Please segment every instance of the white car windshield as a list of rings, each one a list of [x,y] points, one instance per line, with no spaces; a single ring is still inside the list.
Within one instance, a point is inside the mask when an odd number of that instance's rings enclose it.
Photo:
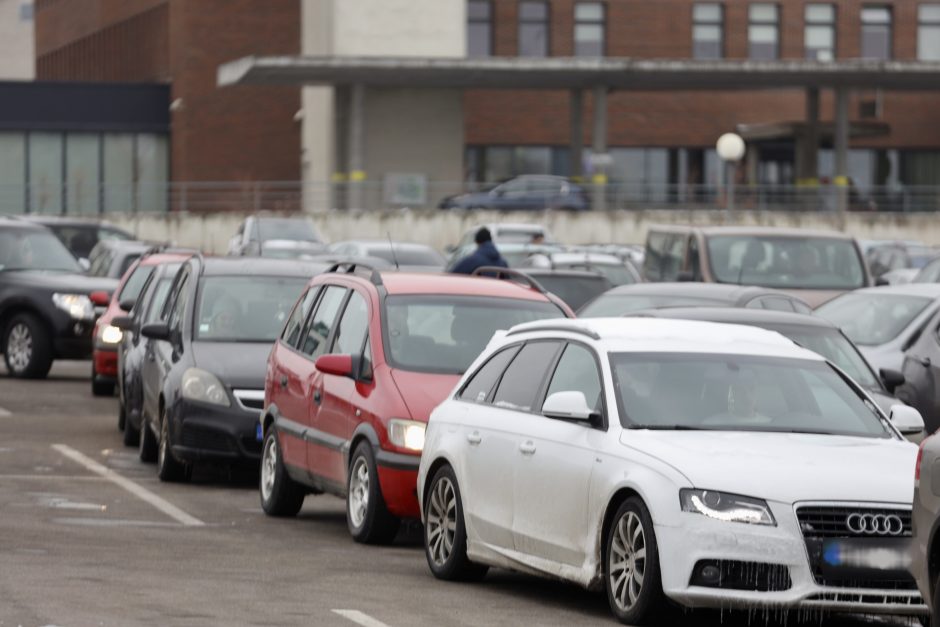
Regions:
[[[821,306],[817,311],[820,316],[829,320],[841,328],[852,341],[860,345],[875,346],[887,343],[897,337],[934,300],[928,297],[881,293],[854,293],[847,294]]]
[[[706,239],[710,266],[718,282],[779,288],[845,290],[864,287],[865,275],[862,261],[852,241],[832,238],[764,236],[741,235],[737,236],[713,236]]]
[[[712,430],[811,433],[888,438],[893,436],[873,405],[865,400],[835,371],[824,362],[787,358],[713,354],[652,353],[618,353],[610,356],[618,404],[624,426],[628,428],[669,430]]]

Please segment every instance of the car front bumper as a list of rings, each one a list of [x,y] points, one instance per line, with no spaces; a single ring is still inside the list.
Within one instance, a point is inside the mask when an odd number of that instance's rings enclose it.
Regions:
[[[176,457],[186,462],[244,462],[255,464],[260,461],[261,442],[257,435],[259,424],[259,414],[257,410],[245,409],[236,404],[228,407],[181,400],[177,405],[175,414],[176,420],[171,420],[171,449]]]
[[[418,518],[420,514],[420,509],[417,496],[417,481],[420,456],[390,452],[391,451],[379,450],[376,455],[376,463],[382,495],[389,512],[397,516],[407,518]]]
[[[752,525],[711,520],[698,514],[681,513],[678,526],[656,526],[664,593],[674,600],[689,607],[756,609],[801,609],[826,612],[859,612],[869,614],[909,615],[926,615],[928,610],[920,594],[913,585],[899,589],[892,587],[843,587],[818,583],[811,569],[807,548],[793,509],[774,507],[777,526]],[[737,587],[730,587],[726,581],[716,587],[692,584],[699,567],[705,562],[740,562],[754,577]],[[766,572],[769,567],[788,576],[765,589],[754,589],[761,577],[754,573]]]
[[[116,383],[117,379],[118,355],[116,347],[104,347],[97,344],[93,351],[93,356],[95,379],[96,382],[107,382]]]

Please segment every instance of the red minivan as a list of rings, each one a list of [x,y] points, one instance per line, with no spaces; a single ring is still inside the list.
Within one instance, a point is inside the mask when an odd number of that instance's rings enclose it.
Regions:
[[[263,440],[260,485],[261,504],[268,515],[294,516],[301,508],[305,495],[325,492],[347,498],[347,525],[355,541],[383,544],[395,538],[401,519],[420,516],[415,484],[426,424],[432,409],[442,402],[497,330],[532,320],[574,316],[569,308],[523,275],[503,270],[510,280],[453,275],[380,272],[361,265],[339,264],[311,280],[291,314],[268,359],[265,386],[265,404],[257,436]]]

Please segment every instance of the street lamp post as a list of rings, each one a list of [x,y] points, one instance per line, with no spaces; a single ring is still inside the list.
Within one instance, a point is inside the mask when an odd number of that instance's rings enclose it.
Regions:
[[[735,133],[725,133],[718,138],[716,145],[716,149],[719,156],[726,164],[726,170],[728,178],[728,188],[726,209],[729,218],[734,209],[735,181],[735,174],[736,164],[743,158],[746,149],[744,140],[740,136]]]

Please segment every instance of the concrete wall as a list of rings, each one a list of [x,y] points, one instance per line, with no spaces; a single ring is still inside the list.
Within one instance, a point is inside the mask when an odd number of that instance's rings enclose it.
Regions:
[[[558,239],[565,243],[642,243],[651,224],[723,224],[726,216],[721,212],[666,210],[570,213],[560,212],[542,214],[526,213],[468,212],[431,210],[427,211],[360,212],[330,211],[310,215],[329,242],[351,239],[391,237],[396,240],[422,242],[443,250],[446,245],[455,244],[464,232],[482,223],[499,222],[542,222],[550,227]],[[847,232],[861,239],[913,239],[940,246],[940,221],[936,214],[882,214],[848,213],[842,221],[836,214],[767,212],[741,212],[734,215],[737,224],[838,230]],[[139,238],[154,241],[171,241],[177,245],[199,248],[208,253],[225,254],[228,240],[245,216],[233,213],[194,215],[175,213],[160,215],[121,216],[108,214],[109,220],[135,233]]]
[[[461,57],[466,52],[466,4],[463,0],[302,0],[302,52],[307,55],[356,56],[406,56]],[[463,178],[463,123],[462,96],[458,90],[425,90],[369,89],[365,95],[364,110],[365,144],[364,169],[368,181],[379,182],[389,173],[423,174],[430,180],[460,182]],[[348,173],[348,164],[344,162],[347,122],[344,118],[349,100],[329,86],[303,89],[303,119],[301,169],[304,182],[309,183],[304,205],[309,212],[336,206],[328,191],[317,185]],[[452,189],[434,189],[436,195],[459,192],[456,186]]]
[[[23,6],[33,4],[32,0],[0,0],[0,80],[33,80],[35,76],[34,20],[32,19],[31,6]]]

